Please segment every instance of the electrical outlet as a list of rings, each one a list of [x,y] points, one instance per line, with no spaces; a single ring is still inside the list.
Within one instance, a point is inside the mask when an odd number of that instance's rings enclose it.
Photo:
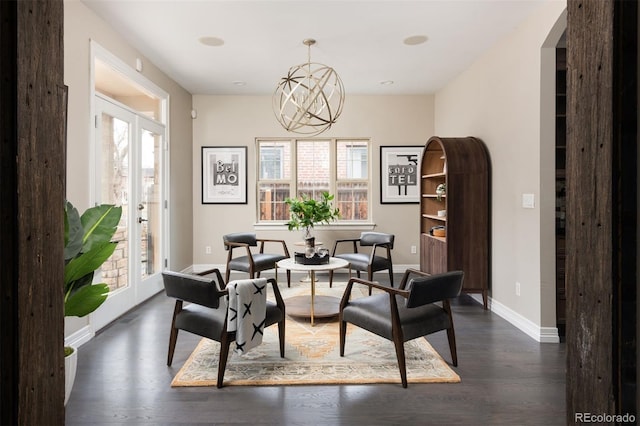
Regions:
[[[205,254],[210,254],[212,253],[212,249],[211,246],[206,246],[205,249]]]
[[[520,292],[521,288],[519,287],[521,287],[519,282],[516,282],[515,285],[515,292],[517,296],[520,296]]]
[[[411,248],[411,254],[416,254],[417,252],[417,247],[414,245],[412,245]]]

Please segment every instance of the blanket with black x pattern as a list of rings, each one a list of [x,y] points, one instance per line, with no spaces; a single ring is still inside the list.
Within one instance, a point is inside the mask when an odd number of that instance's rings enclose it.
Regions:
[[[263,333],[266,316],[266,288],[267,282],[266,278],[259,278],[255,279],[249,279],[232,281],[226,286],[229,292],[228,299],[228,308],[227,331],[236,333],[236,346],[235,351],[240,354],[245,354],[251,349],[262,343]]]

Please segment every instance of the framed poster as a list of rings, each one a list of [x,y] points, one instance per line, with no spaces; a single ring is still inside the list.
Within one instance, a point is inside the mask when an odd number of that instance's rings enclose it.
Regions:
[[[225,146],[223,147],[202,147],[202,204],[247,204],[247,146]]]
[[[424,147],[420,145],[415,146],[380,146],[380,202],[383,204],[416,204],[420,202],[419,174],[421,158]]]

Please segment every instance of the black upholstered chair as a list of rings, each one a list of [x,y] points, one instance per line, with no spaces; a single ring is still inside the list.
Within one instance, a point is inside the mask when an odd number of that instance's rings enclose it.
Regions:
[[[367,280],[371,281],[373,273],[379,271],[388,270],[391,287],[393,287],[393,267],[391,255],[391,250],[393,249],[395,236],[391,234],[376,232],[362,232],[359,238],[345,239],[336,240],[333,250],[332,256],[347,260],[350,264],[351,269],[356,271],[359,278],[361,271],[367,273]],[[352,243],[352,252],[348,253],[337,253],[339,244],[346,242]],[[371,247],[370,253],[358,251],[358,246],[363,247]],[[329,278],[330,288],[332,285],[333,275],[333,271],[329,271]],[[382,250],[385,255],[381,255],[378,249]],[[371,286],[368,293],[371,294]]]
[[[224,246],[228,253],[226,265],[225,281],[228,283],[231,270],[235,270],[249,273],[250,278],[259,277],[261,271],[272,269],[276,268],[276,262],[290,257],[288,249],[284,240],[266,239],[261,239],[257,238],[255,233],[231,233],[223,236]],[[278,243],[282,245],[282,252],[278,253],[264,253],[265,243]],[[288,287],[290,287],[291,271],[287,270],[287,281]],[[251,248],[259,246],[259,252],[253,253]],[[241,254],[238,256],[238,251],[234,252],[235,249],[240,249]]]
[[[214,269],[197,274],[201,276],[168,271],[162,272],[165,291],[168,296],[176,299],[171,328],[168,351],[167,365],[171,366],[173,358],[179,330],[183,330],[221,343],[217,380],[217,387],[222,388],[230,344],[235,341],[235,332],[227,332],[227,301],[220,301],[227,296],[228,292],[218,269]],[[285,306],[275,280],[270,278],[267,282],[272,285],[276,303],[267,299],[265,327],[278,323],[280,356],[284,358],[285,327]],[[212,273],[216,278],[203,277]]]
[[[403,387],[407,388],[407,380],[404,347],[404,342],[446,329],[453,365],[457,367],[457,357],[454,328],[449,299],[457,297],[460,293],[463,281],[463,271],[454,271],[436,275],[431,275],[409,268],[405,273],[398,289],[383,286],[378,283],[357,278],[350,279],[341,301],[339,316],[340,326],[340,355],[344,356],[347,322],[394,342]],[[372,286],[386,293],[357,298],[350,300],[353,285],[359,283]],[[407,281],[412,274],[419,276]],[[441,301],[441,306],[435,303]]]

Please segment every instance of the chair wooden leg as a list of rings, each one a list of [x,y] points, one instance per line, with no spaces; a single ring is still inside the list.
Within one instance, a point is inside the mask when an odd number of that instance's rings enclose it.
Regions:
[[[401,378],[403,388],[407,388],[408,384],[407,383],[406,364],[405,359],[404,344],[401,340],[394,336],[394,343],[398,362]]]
[[[285,358],[285,319],[283,318],[278,324],[279,344],[280,350],[280,354],[281,358]]]
[[[229,268],[227,267],[229,266],[227,266],[225,274],[225,283],[229,283],[230,273],[231,272]]]
[[[221,344],[219,362],[217,381],[217,388],[222,388],[229,351],[230,346],[233,341],[230,337],[228,333],[224,331],[220,343]]]
[[[343,357],[344,355],[346,336],[346,329],[347,325],[346,321],[344,321],[340,320],[340,356]]]
[[[456,347],[455,334],[453,326],[451,326],[451,327],[447,329],[447,333],[452,360],[453,365],[457,367],[458,363],[457,356],[457,351]]]
[[[389,275],[390,281],[390,285],[392,288],[394,287],[393,272],[392,268],[389,268]]]
[[[177,340],[179,329],[175,328],[172,324],[172,329],[171,329],[168,349],[167,366],[171,366]]]
[[[178,333],[179,329],[175,327],[176,316],[181,312],[183,304],[183,300],[176,300],[174,307],[174,312],[172,318],[171,326],[169,343],[167,361],[167,365],[171,366],[177,340]]]
[[[368,281],[373,281],[372,276],[373,272],[370,270],[368,270],[368,274],[367,277]],[[372,286],[369,286],[369,296],[373,295],[372,294]],[[359,273],[358,276],[359,278]]]
[[[329,287],[332,288],[333,272],[331,269],[329,272]]]
[[[287,283],[289,289],[291,286],[291,270],[287,269],[286,273],[287,275]]]

